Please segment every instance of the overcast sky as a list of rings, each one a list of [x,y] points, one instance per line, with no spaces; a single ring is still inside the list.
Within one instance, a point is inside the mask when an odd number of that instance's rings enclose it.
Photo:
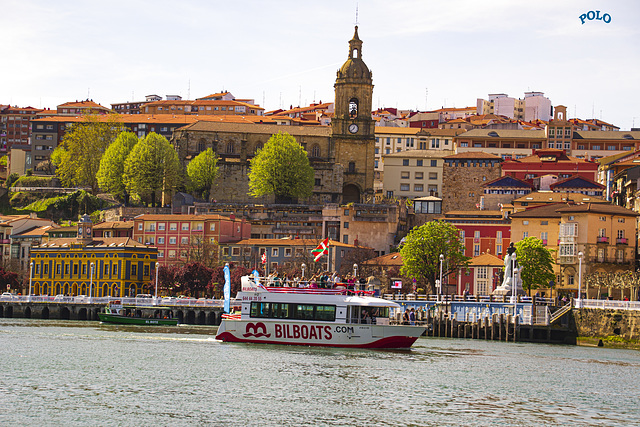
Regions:
[[[522,99],[526,91],[543,91],[554,105],[567,105],[570,117],[599,118],[627,129],[640,126],[640,2],[636,0],[579,1],[455,0],[417,0],[367,1],[343,0],[305,1],[129,0],[93,1],[0,0],[0,104],[53,108],[64,102],[89,98],[109,108],[112,103],[144,100],[145,94],[176,95],[191,99],[226,90],[239,98],[252,98],[267,110],[333,100],[336,71],[346,59],[358,7],[359,37],[364,41],[362,57],[374,75],[374,106],[419,110],[476,105],[476,98],[487,98],[488,93],[503,93]],[[611,23],[595,20],[582,23],[579,16],[591,10],[610,15]]]

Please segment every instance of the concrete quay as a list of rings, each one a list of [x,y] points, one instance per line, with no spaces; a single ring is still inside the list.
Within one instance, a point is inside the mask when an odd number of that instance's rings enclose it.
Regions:
[[[98,321],[98,313],[104,309],[106,302],[88,302],[78,303],[74,302],[12,301],[0,301],[0,318],[54,319],[61,320]],[[157,305],[136,306],[136,315],[141,317],[158,318],[177,318],[180,323],[192,325],[220,325],[223,307],[217,305],[213,306]]]

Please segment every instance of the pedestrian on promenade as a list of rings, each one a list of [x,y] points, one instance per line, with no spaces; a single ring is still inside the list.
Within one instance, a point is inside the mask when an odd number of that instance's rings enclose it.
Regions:
[[[409,321],[410,325],[415,325],[416,315],[415,317],[415,312],[414,308],[411,308],[409,315]]]

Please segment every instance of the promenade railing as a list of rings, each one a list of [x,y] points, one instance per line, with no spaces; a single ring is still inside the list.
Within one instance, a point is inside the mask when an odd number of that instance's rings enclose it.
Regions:
[[[630,310],[640,310],[640,301],[631,301],[609,300],[601,300],[585,299],[579,300],[575,299],[574,302],[574,307],[580,308],[601,309]]]

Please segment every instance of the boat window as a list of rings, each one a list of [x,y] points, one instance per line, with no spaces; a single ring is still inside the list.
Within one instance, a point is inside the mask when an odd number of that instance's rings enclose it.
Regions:
[[[293,319],[302,320],[327,321],[331,322],[335,321],[336,306],[332,305],[302,304],[286,303],[252,302],[251,305],[250,317],[255,318]]]
[[[348,315],[347,313],[349,323],[376,323],[376,318],[389,318],[389,307],[361,306],[348,306]]]

